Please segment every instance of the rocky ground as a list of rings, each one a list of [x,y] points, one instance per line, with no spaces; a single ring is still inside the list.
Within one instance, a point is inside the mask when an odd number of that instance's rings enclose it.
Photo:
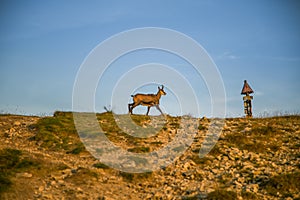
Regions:
[[[300,199],[300,116],[293,116],[266,118],[248,119],[240,118],[226,119],[222,125],[222,132],[214,148],[203,158],[199,158],[199,152],[206,137],[211,129],[213,119],[190,119],[198,123],[197,127],[191,126],[189,130],[197,132],[192,143],[187,150],[169,165],[153,172],[139,173],[133,173],[123,172],[109,167],[93,157],[91,153],[86,150],[80,141],[73,123],[72,113],[56,112],[54,116],[44,118],[28,116],[0,115],[0,199],[128,199]],[[106,132],[106,136],[118,146],[135,153],[150,153],[159,149],[176,139],[176,135],[182,132],[183,123],[180,117],[173,117],[167,116],[164,121],[159,118],[148,118],[144,116],[131,116],[137,127],[146,128],[150,126],[156,128],[157,134],[147,138],[136,138],[132,136],[128,136],[125,132],[134,132],[130,128],[124,132],[120,125],[113,122],[119,120],[110,113],[96,115],[101,127]],[[98,146],[97,152],[102,149]]]

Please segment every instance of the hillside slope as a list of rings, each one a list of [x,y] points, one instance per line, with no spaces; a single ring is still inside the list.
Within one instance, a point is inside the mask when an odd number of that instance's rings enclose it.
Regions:
[[[211,152],[203,158],[199,158],[198,154],[204,137],[210,124],[210,119],[198,119],[200,124],[197,130],[197,134],[188,150],[170,165],[154,172],[140,173],[126,173],[110,168],[96,159],[87,151],[79,138],[74,125],[72,113],[66,112],[56,112],[53,117],[39,117],[4,115],[0,115],[0,199],[122,199],[300,199],[300,126],[300,116],[294,116],[252,119],[226,119],[221,136]],[[154,123],[161,123],[162,127],[155,136],[147,138],[136,138],[125,133],[116,125],[113,113],[103,113],[96,116],[107,137],[117,145],[130,152],[141,153],[151,152],[161,148],[169,142],[173,140],[180,126],[180,117],[167,116],[165,121],[144,116],[133,115],[132,119],[139,127],[146,127]]]

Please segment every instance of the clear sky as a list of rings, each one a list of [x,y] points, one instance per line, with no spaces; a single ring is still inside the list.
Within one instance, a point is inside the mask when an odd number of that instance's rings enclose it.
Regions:
[[[243,116],[243,106],[241,92],[243,82],[246,78],[254,91],[254,99],[253,103],[254,115],[258,116],[265,112],[271,113],[280,112],[299,113],[300,109],[300,6],[299,1],[283,0],[226,1],[204,0],[178,1],[174,0],[134,1],[75,1],[61,1],[57,0],[45,1],[32,0],[24,1],[8,1],[1,1],[0,8],[0,112],[5,113],[16,113],[33,115],[50,114],[57,110],[71,110],[73,85],[80,66],[86,57],[99,43],[112,36],[128,29],[147,27],[159,27],[171,29],[181,32],[192,38],[205,48],[217,66],[223,79],[226,93],[227,116]],[[187,64],[177,58],[164,52],[150,51],[143,51],[120,59],[112,65],[106,79],[105,86],[98,90],[96,96],[96,110],[102,112],[104,106],[111,105],[110,98],[100,91],[108,91],[114,88],[114,81],[122,74],[116,75],[120,68],[126,64],[128,68],[155,61],[175,66],[177,70],[186,73],[186,78],[193,82],[193,76],[189,77],[189,71],[181,70],[180,66]],[[170,87],[166,89],[168,94],[161,102],[164,111],[174,115],[178,115],[178,105]],[[206,104],[209,98],[203,82],[198,77],[200,86],[196,88],[200,103],[200,115],[210,116]],[[157,92],[157,85],[148,85],[129,92]],[[125,106],[117,112],[126,112],[128,102],[117,102]],[[193,113],[193,108],[187,108],[182,114]],[[141,108],[139,112],[146,112],[146,108]],[[193,85],[197,85],[194,79]],[[112,105],[113,109],[118,106]]]

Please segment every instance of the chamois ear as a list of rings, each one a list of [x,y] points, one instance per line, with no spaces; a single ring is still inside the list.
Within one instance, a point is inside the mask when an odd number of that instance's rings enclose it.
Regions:
[[[164,86],[162,84],[162,89],[164,89]]]
[[[160,87],[158,86],[159,91],[160,89]]]

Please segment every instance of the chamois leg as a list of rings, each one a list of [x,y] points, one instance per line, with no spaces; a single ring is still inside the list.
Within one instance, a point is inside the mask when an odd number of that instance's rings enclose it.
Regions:
[[[128,104],[128,109],[130,114],[132,114],[132,110],[131,107],[132,107],[134,103],[130,103],[132,104]]]
[[[162,111],[159,106],[160,105],[156,105],[156,108],[160,111],[162,115],[164,115]]]
[[[146,116],[148,116],[151,106],[149,106],[148,105],[147,110]]]
[[[139,103],[134,102],[134,103],[131,104],[130,114],[131,113],[132,114],[133,109],[137,106],[141,104]]]

